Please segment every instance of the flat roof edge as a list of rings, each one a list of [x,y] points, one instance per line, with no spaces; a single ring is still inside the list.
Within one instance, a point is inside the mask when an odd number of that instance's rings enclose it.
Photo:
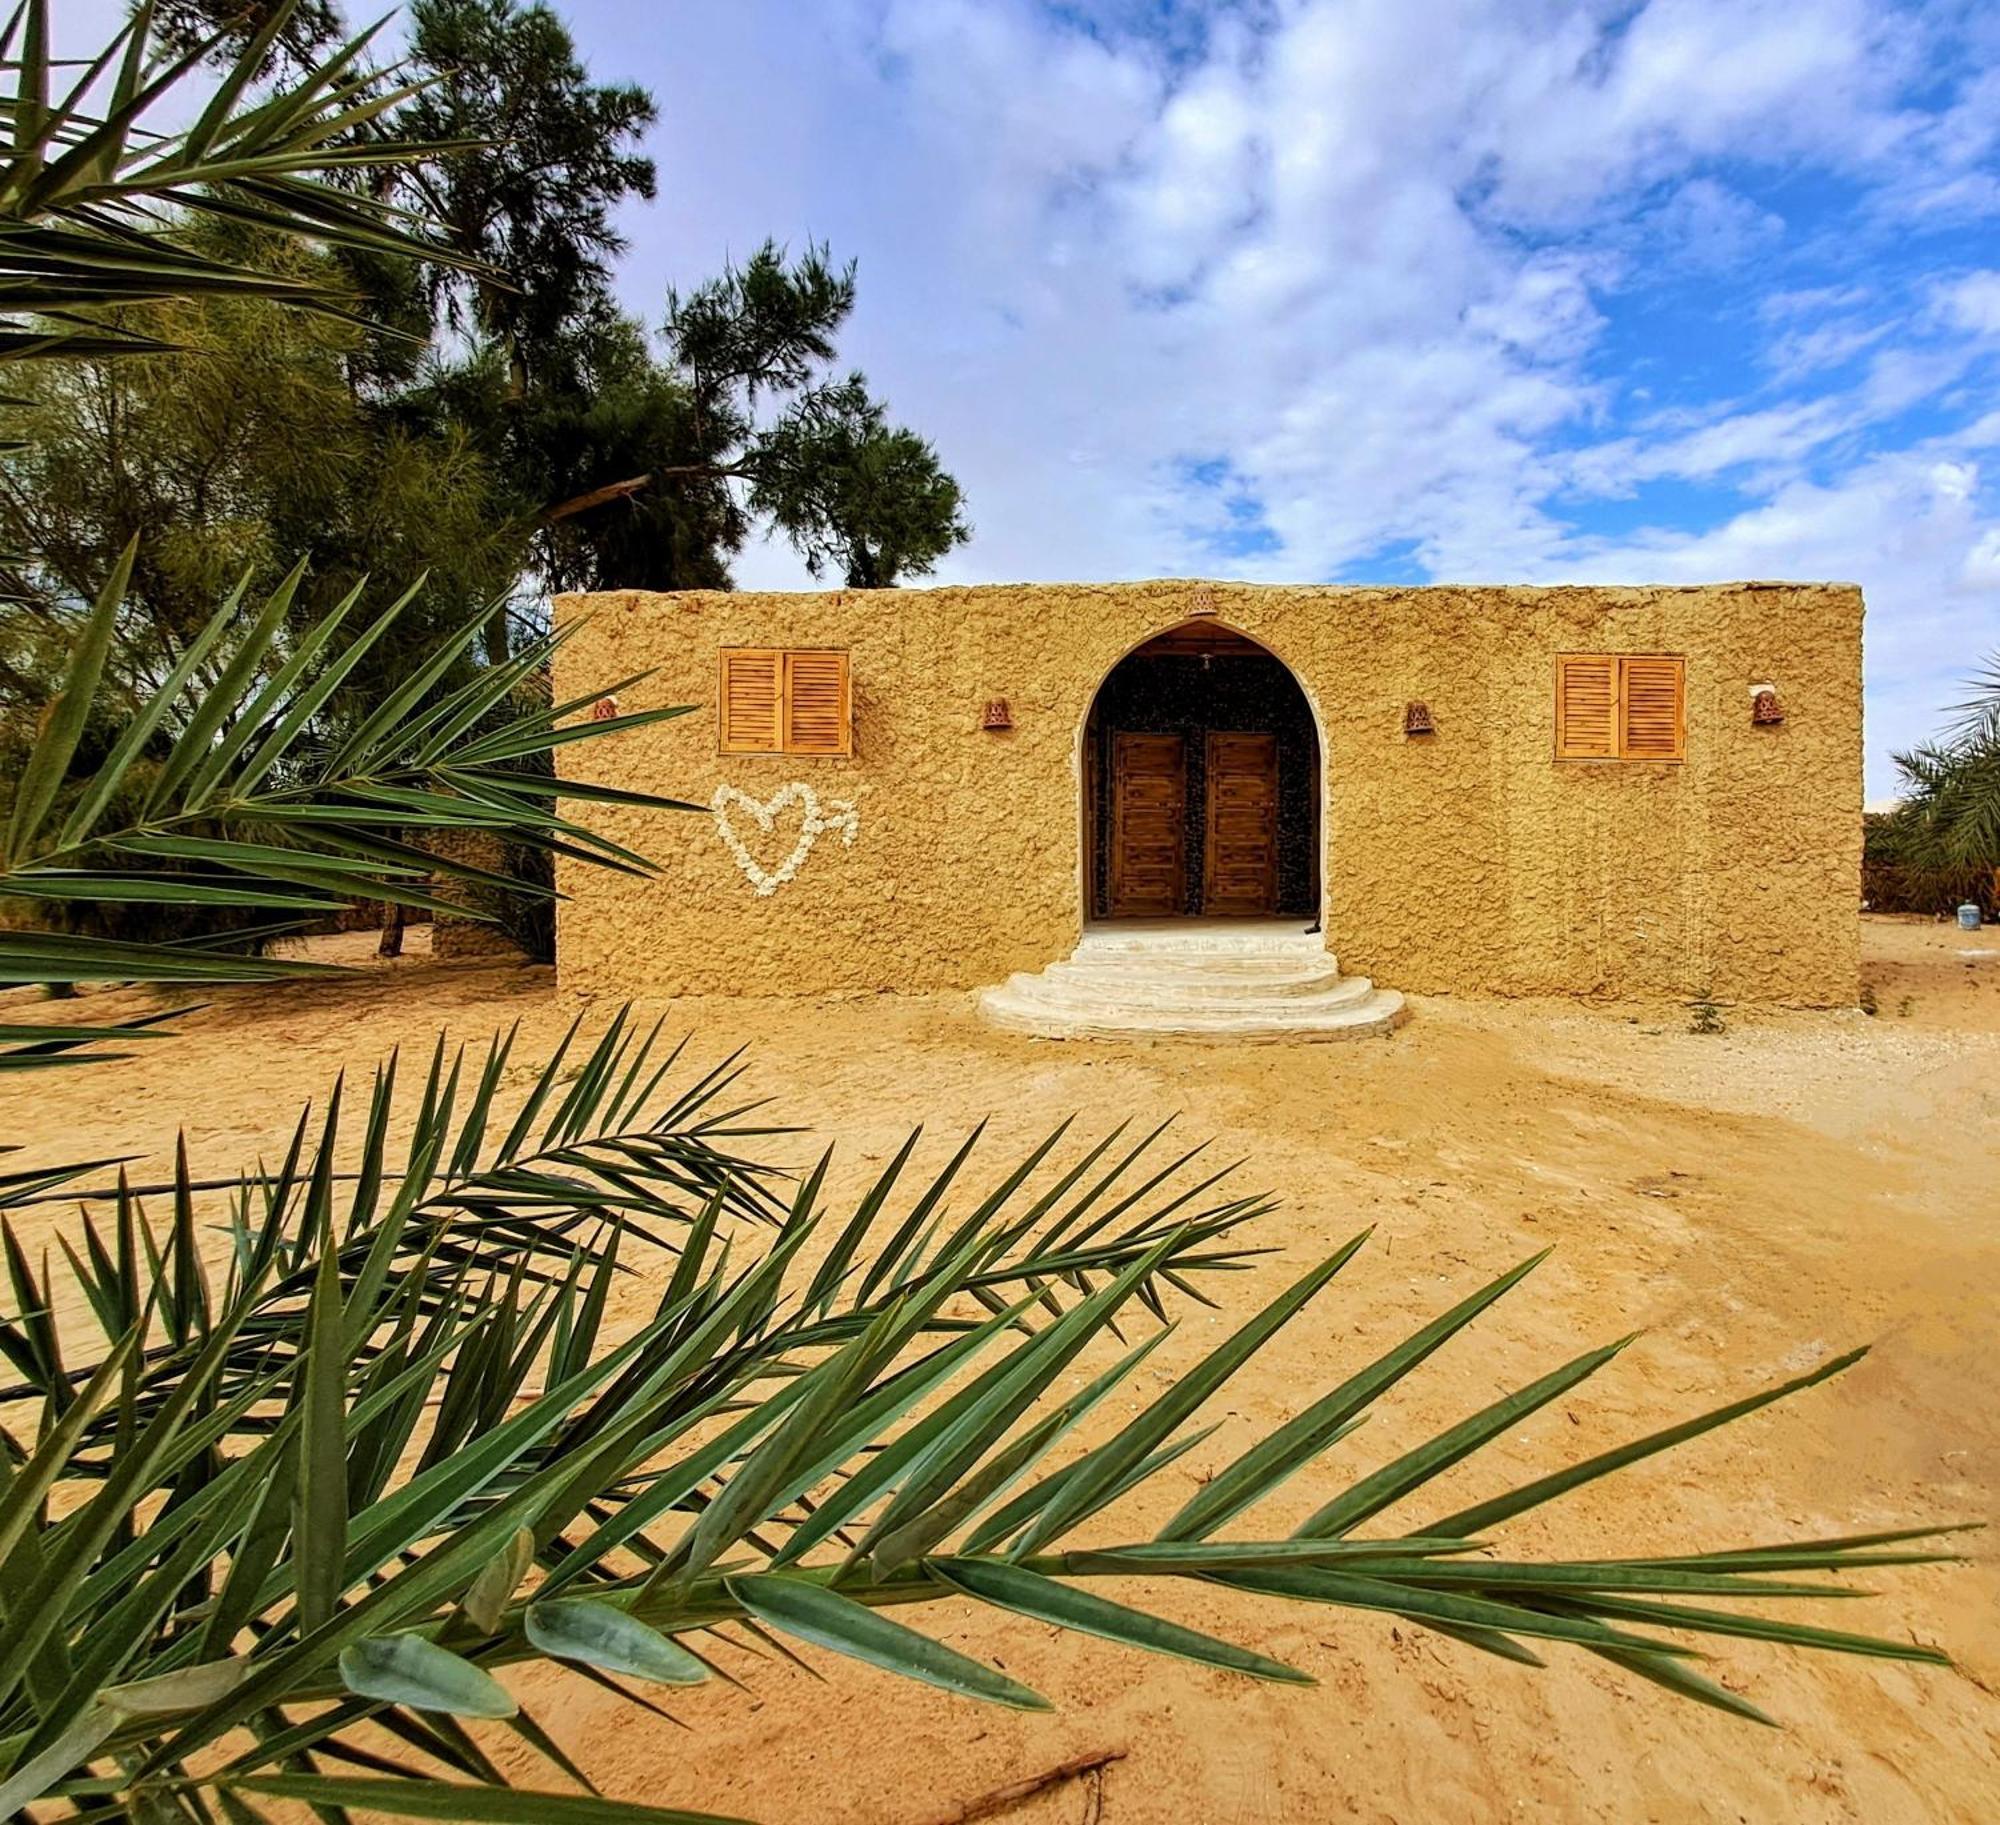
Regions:
[[[557,592],[566,597],[653,595],[684,597],[781,596],[877,596],[888,598],[947,593],[1016,592],[1026,590],[1071,591],[1116,591],[1208,588],[1232,591],[1311,591],[1329,594],[1414,594],[1470,591],[1527,594],[1598,594],[1632,592],[1695,594],[1734,590],[1864,590],[1858,580],[1830,578],[1721,578],[1698,582],[1645,581],[1565,582],[1438,580],[1424,583],[1269,581],[1160,577],[1122,579],[993,581],[977,583],[929,583],[870,589],[841,587],[723,590],[636,586]]]

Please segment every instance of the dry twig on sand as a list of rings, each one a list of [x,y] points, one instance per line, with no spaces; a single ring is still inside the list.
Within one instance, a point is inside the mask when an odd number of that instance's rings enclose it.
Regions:
[[[1099,1811],[1096,1779],[1105,1767],[1126,1757],[1126,1749],[1107,1749],[1076,1756],[1039,1773],[1006,1784],[929,1820],[925,1825],[966,1825],[998,1815],[1051,1787],[1078,1778],[1093,1777],[1093,1804],[1089,1816],[1094,1819]]]

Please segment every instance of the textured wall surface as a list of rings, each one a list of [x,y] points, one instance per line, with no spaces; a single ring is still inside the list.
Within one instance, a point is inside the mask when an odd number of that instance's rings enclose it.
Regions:
[[[481,916],[474,918],[441,912],[432,916],[432,955],[438,959],[465,960],[521,957],[521,950],[500,926],[492,922],[498,897],[490,890],[441,873],[431,877],[427,889],[439,899],[477,909]],[[508,861],[504,846],[492,832],[481,830],[431,832],[425,847],[452,861],[495,872],[506,872]]]
[[[559,700],[652,667],[618,707],[691,706],[679,719],[560,751],[577,776],[707,803],[723,783],[761,801],[795,780],[856,810],[855,841],[824,831],[784,887],[759,896],[708,814],[569,806],[661,865],[648,881],[560,864],[559,971],[568,989],[607,996],[972,987],[1067,954],[1080,929],[1080,736],[1095,689],[1121,656],[1202,604],[1287,662],[1322,729],[1326,801],[1322,855],[1329,940],[1345,968],[1407,991],[1672,997],[1839,1006],[1856,998],[1861,788],[1861,592],[1849,585],[1747,583],[1692,587],[1296,587],[1162,582],[793,594],[621,593],[559,599],[558,620],[585,619],[557,663]],[[717,754],[717,651],[731,644],[850,648],[856,725],[851,760]],[[1589,650],[1679,652],[1687,657],[1686,764],[1554,761],[1554,655]],[[763,833],[739,805],[732,819],[757,865],[774,872],[798,842],[802,810],[794,803]],[[1782,726],[1752,727],[1750,687],[1775,684],[1787,714]],[[1437,734],[1405,738],[1406,700],[1429,703]],[[1012,705],[1012,730],[982,731],[982,706],[1000,696]]]

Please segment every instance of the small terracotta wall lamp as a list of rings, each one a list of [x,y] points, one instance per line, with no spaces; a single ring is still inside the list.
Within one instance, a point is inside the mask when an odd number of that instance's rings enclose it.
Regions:
[[[1427,703],[1421,700],[1411,700],[1406,705],[1404,717],[1404,731],[1407,737],[1429,736],[1435,734],[1435,726],[1431,711]]]

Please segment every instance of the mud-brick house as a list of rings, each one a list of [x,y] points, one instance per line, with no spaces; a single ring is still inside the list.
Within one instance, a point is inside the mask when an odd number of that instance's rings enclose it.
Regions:
[[[1377,1032],[1400,1014],[1401,993],[1595,996],[1834,1006],[1855,1000],[1861,785],[1861,592],[1849,585],[1752,582],[1696,587],[1298,587],[1156,581],[815,593],[616,593],[563,599],[558,616],[583,623],[558,662],[559,699],[644,671],[617,707],[692,706],[683,717],[563,751],[593,779],[696,801],[697,813],[589,808],[602,827],[662,866],[647,880],[564,866],[558,966],[568,989],[609,998],[984,988],[992,1017],[1038,1031]]]

